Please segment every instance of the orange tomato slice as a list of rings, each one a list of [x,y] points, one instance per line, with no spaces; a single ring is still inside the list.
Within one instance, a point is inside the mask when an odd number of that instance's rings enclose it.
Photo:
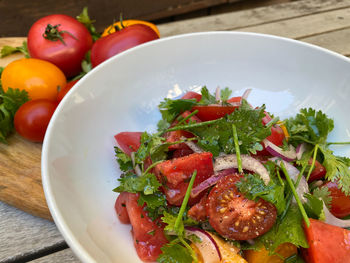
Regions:
[[[159,31],[155,24],[146,21],[138,20],[123,20],[122,22],[124,27],[126,27],[137,24],[142,24],[150,27],[156,32],[159,37],[160,35]],[[123,28],[122,27],[121,22],[115,22],[114,24],[107,27],[102,34],[101,37],[103,37],[113,33],[116,32],[115,27]]]

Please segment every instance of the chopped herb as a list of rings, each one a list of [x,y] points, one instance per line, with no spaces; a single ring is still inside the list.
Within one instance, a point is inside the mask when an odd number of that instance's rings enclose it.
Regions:
[[[14,53],[20,52],[24,54],[26,58],[28,58],[30,57],[27,46],[27,42],[25,40],[22,44],[22,46],[15,47],[9,46],[3,46],[0,52],[0,58],[3,58],[10,55]]]

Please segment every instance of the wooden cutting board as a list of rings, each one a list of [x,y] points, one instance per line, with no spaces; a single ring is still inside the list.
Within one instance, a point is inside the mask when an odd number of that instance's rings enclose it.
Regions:
[[[18,134],[14,134],[9,137],[8,144],[4,144],[0,143],[0,201],[7,203],[31,214],[47,219],[52,220],[45,198],[42,186],[41,175],[41,153],[42,143],[33,143],[21,138]],[[17,46],[21,46],[25,38],[0,38],[0,50],[4,45]],[[12,61],[23,57],[23,54],[15,54],[10,56],[0,59],[0,66],[4,67]]]

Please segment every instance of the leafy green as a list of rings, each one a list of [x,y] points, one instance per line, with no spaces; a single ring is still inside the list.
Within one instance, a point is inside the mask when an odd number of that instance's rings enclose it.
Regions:
[[[179,244],[176,244],[170,243],[168,244],[163,246],[161,249],[163,253],[158,257],[157,262],[162,263],[192,263],[192,258],[191,254],[188,250],[188,249],[183,246]]]
[[[317,198],[323,200],[323,201],[328,208],[329,206],[330,208],[332,199],[331,194],[328,188],[324,186],[323,187],[317,188],[313,191],[313,195]]]
[[[202,105],[206,105],[215,104],[217,103],[215,96],[214,96],[211,94],[210,93],[206,86],[204,86],[201,90],[202,97],[201,98],[201,99],[198,104]]]
[[[0,94],[0,142],[7,143],[6,138],[13,132],[14,128],[13,120],[16,112],[20,106],[29,100],[28,94],[26,91],[22,90],[9,88],[6,93],[2,92]]]
[[[156,193],[161,185],[154,174],[147,173],[140,176],[130,173],[129,173],[118,179],[120,183],[120,185],[112,191],[119,192],[126,192],[135,193],[142,192],[146,195],[150,195]]]
[[[114,146],[116,159],[118,163],[121,170],[121,171],[126,172],[134,168],[133,167],[133,166],[131,158],[126,154],[119,148]]]
[[[223,103],[225,103],[230,97],[232,93],[232,92],[229,88],[225,87],[227,88],[222,89],[220,93],[220,98]]]
[[[284,210],[286,206],[286,201],[284,195],[284,185],[279,184],[278,178],[272,177],[268,185],[265,185],[264,181],[260,177],[259,175],[255,174],[246,174],[244,178],[237,182],[236,185],[239,191],[243,193],[248,199],[255,200],[261,198],[275,205],[277,210],[278,214],[281,214]]]
[[[252,109],[248,103],[243,99],[242,105],[231,114],[215,121],[210,121],[208,125],[204,123],[200,126],[195,126],[184,128],[199,137],[198,144],[204,150],[212,152],[214,156],[218,156],[220,152],[224,152],[228,154],[236,152],[233,136],[232,137],[233,131],[232,124],[235,124],[237,128],[237,135],[239,139],[239,145],[241,153],[245,154],[250,152],[254,154],[258,150],[263,150],[260,142],[271,134],[270,126],[264,126],[262,123],[262,119],[265,115],[265,106],[256,109]]]
[[[162,119],[170,123],[181,113],[187,110],[189,110],[196,104],[196,100],[194,99],[183,99],[173,100],[166,98],[158,105],[158,107],[162,115]]]
[[[15,47],[9,46],[3,46],[0,52],[0,58],[3,58],[10,55],[14,53],[20,52],[24,54],[26,58],[28,58],[30,57],[27,46],[27,42],[25,40],[22,44],[22,46]]]
[[[77,16],[76,19],[83,24],[87,28],[91,35],[94,41],[95,41],[100,38],[100,34],[96,31],[96,29],[93,24],[93,23],[97,21],[93,20],[91,20],[88,14],[88,7],[84,7],[82,13]]]
[[[278,222],[274,225],[270,231],[260,237],[257,238],[257,244],[262,243],[268,251],[275,251],[280,244],[288,242],[293,244],[298,247],[302,247],[306,248],[308,247],[308,243],[305,236],[302,225],[302,216],[297,206],[292,204],[285,217],[282,222]]]

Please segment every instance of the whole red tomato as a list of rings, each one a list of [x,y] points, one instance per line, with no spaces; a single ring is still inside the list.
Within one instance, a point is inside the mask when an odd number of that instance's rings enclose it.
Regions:
[[[135,24],[121,29],[121,30],[99,39],[93,44],[91,51],[91,62],[93,67],[94,67],[111,57],[123,51],[138,45],[149,41],[154,40],[159,38],[158,34],[148,26],[141,24]]]
[[[74,80],[69,82],[63,87],[65,88],[62,88],[59,92],[57,96],[57,100],[59,103],[68,92],[78,81],[79,80]]]
[[[28,35],[28,50],[31,57],[48,61],[54,64],[62,70],[68,78],[78,74],[81,70],[81,63],[86,53],[92,47],[92,38],[89,32],[83,24],[70,16],[58,14],[54,14],[42,18],[35,22],[30,29]]]
[[[17,132],[23,137],[31,141],[36,142],[42,142],[44,138],[47,127],[52,116],[57,106],[57,102],[46,99],[39,99],[35,100],[32,100],[25,103],[19,108],[15,115],[14,120],[14,125]]]

